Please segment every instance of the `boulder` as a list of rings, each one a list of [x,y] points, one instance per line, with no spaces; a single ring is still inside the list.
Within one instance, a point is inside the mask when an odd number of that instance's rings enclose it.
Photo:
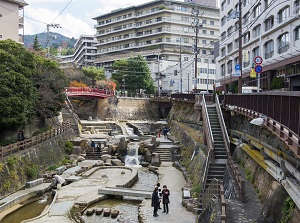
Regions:
[[[105,163],[106,161],[107,160],[112,158],[112,156],[108,154],[105,154],[101,156],[101,158]]]
[[[111,213],[111,218],[115,218],[119,215],[119,211],[117,210],[112,210]]]
[[[112,164],[111,159],[107,159],[105,162],[105,166],[112,166]]]
[[[147,151],[144,157],[144,161],[147,162],[149,162],[150,163],[152,159],[152,155],[150,151]]]
[[[161,164],[160,155],[157,153],[152,153],[151,165],[154,166],[155,166],[159,167]]]
[[[122,138],[121,136],[120,141],[118,145],[118,151],[120,155],[125,157],[127,154],[127,142],[123,136]]]
[[[94,164],[93,167],[104,166],[104,161],[102,160],[98,160],[97,163]]]
[[[113,166],[124,166],[124,165],[121,160],[117,159],[112,159],[111,162]]]
[[[142,162],[139,164],[143,167],[147,167],[151,164],[148,162]]]
[[[85,160],[86,159],[82,156],[78,156],[78,162],[81,162]]]

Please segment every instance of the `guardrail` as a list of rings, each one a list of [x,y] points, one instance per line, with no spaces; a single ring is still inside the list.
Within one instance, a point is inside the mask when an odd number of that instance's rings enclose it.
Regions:
[[[38,144],[49,139],[61,134],[67,130],[71,128],[71,126],[70,122],[63,122],[61,127],[60,125],[60,127],[56,129],[52,129],[32,137],[24,140],[23,141],[19,141],[16,143],[11,144],[6,146],[0,147],[0,158],[7,156],[33,146]]]
[[[217,198],[219,203],[220,203],[221,209],[221,221],[222,223],[226,223],[227,219],[226,212],[226,203],[225,199],[224,194],[225,193],[224,188],[221,182],[216,179],[213,179],[213,180],[202,197],[202,207],[203,213],[207,212],[207,210],[211,205],[211,203],[212,199]],[[201,218],[203,216],[202,214]]]

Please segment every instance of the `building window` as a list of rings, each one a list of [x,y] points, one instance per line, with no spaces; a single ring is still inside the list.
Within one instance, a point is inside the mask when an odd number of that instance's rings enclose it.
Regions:
[[[290,13],[290,9],[289,6],[284,8],[280,10],[279,9],[278,16],[278,23],[282,23],[284,21],[288,19]]]
[[[202,40],[202,44],[206,44],[208,42],[206,40]]]
[[[233,44],[231,43],[230,42],[227,46],[227,53],[228,53],[232,52],[233,48]]]
[[[253,18],[254,18],[258,17],[261,13],[261,4],[258,4],[258,5],[254,7],[253,12]]]
[[[264,23],[265,27],[265,31],[267,31],[271,29],[274,25],[274,16],[271,16],[265,20]]]
[[[225,8],[226,1],[223,1],[221,4],[221,10],[222,12]]]
[[[210,21],[210,25],[214,25],[214,21]]]
[[[188,61],[189,58],[188,57],[184,57],[184,61]]]
[[[259,50],[259,46],[255,47],[252,51],[252,55],[254,59],[256,56],[260,56],[259,53],[260,55]]]
[[[202,22],[202,24],[207,24],[207,20],[203,19]]]
[[[300,6],[300,0],[295,0],[294,4],[296,8],[297,7]]]
[[[244,34],[243,38],[244,40],[244,44],[248,43],[250,40],[250,33],[248,30],[248,32]]]
[[[183,40],[184,43],[189,43],[189,38],[184,37]]]
[[[226,37],[226,32],[223,32],[221,35],[221,41],[224,41]]]
[[[225,48],[225,47],[221,49],[221,56],[224,57],[226,53]]]
[[[250,13],[249,12],[247,13],[243,16],[243,24],[247,24],[249,21]]]
[[[228,18],[230,18],[231,14],[232,16],[233,10],[232,9],[228,12],[227,17]]]
[[[258,25],[253,28],[253,33],[252,31],[253,37],[254,38],[255,38],[259,36],[260,36],[261,25],[260,24]]]
[[[166,38],[166,42],[171,42],[171,39],[170,38]]]
[[[289,33],[285,33],[281,35],[278,38],[278,53],[280,54],[286,52],[289,48],[290,37]]]
[[[205,34],[206,34],[206,30],[202,30],[202,33]]]
[[[225,75],[225,64],[222,64],[221,67],[221,76],[224,77]]]
[[[206,54],[207,53],[206,50],[202,50],[202,54]]]
[[[235,39],[234,43],[234,47],[235,49],[239,48],[239,39]]]
[[[227,62],[227,68],[228,74],[231,74],[232,72],[232,60],[231,60]]]
[[[227,35],[228,37],[232,35],[233,30],[233,26],[230,26],[227,31]]]
[[[274,0],[264,0],[265,5],[265,9],[267,9],[270,5],[273,1],[274,3]]]
[[[210,31],[210,35],[214,35],[214,31]]]
[[[300,26],[297,26],[294,30],[294,35],[295,33],[294,37],[295,35],[295,41],[300,39]]]
[[[183,27],[183,32],[188,33],[189,31],[189,27]]]
[[[224,16],[221,20],[221,26],[224,26],[226,22],[226,17]]]
[[[234,29],[235,31],[239,30],[239,22],[237,22],[239,21],[235,22]]]
[[[269,41],[264,44],[264,55],[265,59],[268,59],[272,57],[274,53],[274,41],[272,40]]]
[[[188,22],[189,21],[189,17],[183,16],[181,17],[181,21]]]
[[[250,4],[251,0],[244,0],[243,3],[244,8],[246,5]]]

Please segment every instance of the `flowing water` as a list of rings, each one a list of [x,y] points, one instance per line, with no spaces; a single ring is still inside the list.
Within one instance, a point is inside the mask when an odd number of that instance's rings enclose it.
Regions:
[[[139,165],[142,160],[141,156],[138,155],[139,143],[140,142],[132,142],[128,144],[127,151],[127,155],[125,157],[125,166],[139,166]]]

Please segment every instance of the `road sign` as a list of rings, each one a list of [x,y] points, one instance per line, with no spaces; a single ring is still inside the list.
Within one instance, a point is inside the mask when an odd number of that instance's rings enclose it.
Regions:
[[[262,57],[258,56],[257,55],[254,59],[254,63],[259,65],[260,63],[261,65],[263,61]]]
[[[239,64],[236,64],[235,66],[235,70],[240,70],[241,68]]]
[[[239,77],[240,75],[241,77],[241,70],[236,70],[235,72],[235,76]]]
[[[250,75],[251,78],[256,78],[256,74],[255,70],[251,68]]]
[[[256,73],[261,73],[263,69],[261,65],[256,65],[254,69]]]

